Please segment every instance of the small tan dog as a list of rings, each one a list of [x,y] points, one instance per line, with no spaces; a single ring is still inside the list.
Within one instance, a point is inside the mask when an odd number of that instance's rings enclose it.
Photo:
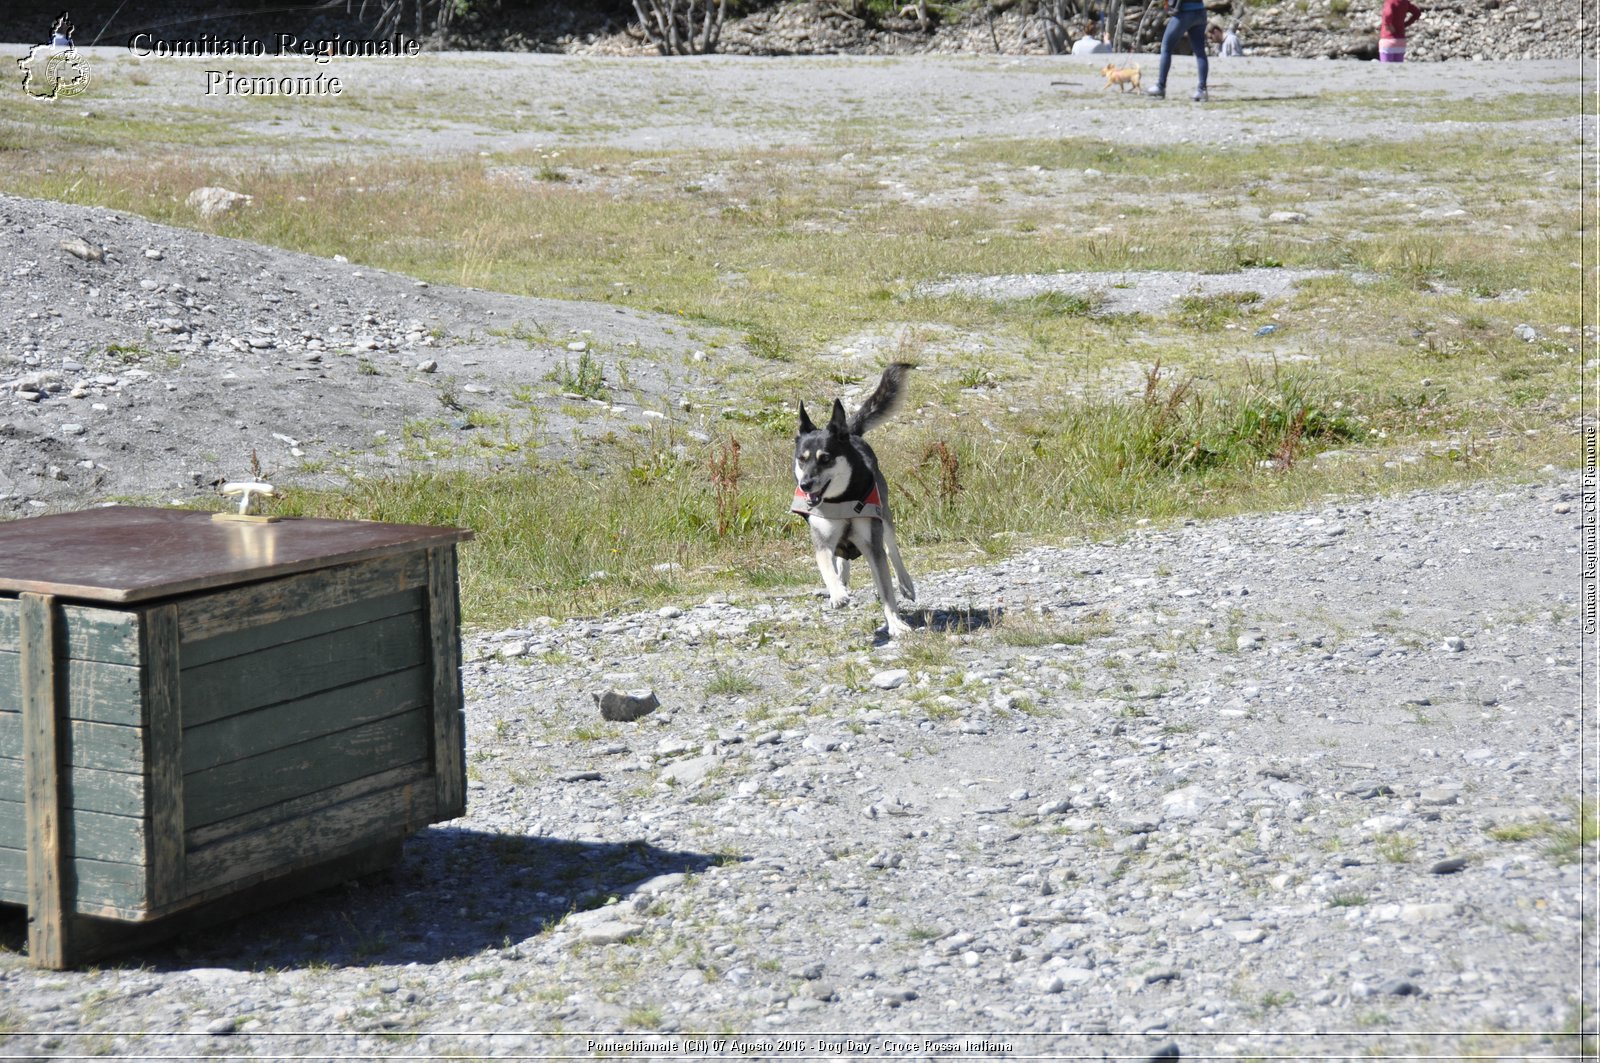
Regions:
[[[1107,64],[1102,71],[1106,79],[1106,89],[1116,84],[1121,92],[1125,92],[1130,85],[1136,91],[1141,88],[1141,69],[1137,66],[1125,68],[1118,68],[1112,64]]]

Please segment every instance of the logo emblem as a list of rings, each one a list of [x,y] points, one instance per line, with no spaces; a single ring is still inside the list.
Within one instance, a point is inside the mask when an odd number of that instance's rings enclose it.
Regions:
[[[67,12],[62,12],[51,27],[51,43],[33,47],[26,58],[17,60],[22,73],[22,88],[30,96],[42,99],[69,98],[84,94],[90,82],[88,67],[83,57],[74,47],[71,37],[74,29]]]

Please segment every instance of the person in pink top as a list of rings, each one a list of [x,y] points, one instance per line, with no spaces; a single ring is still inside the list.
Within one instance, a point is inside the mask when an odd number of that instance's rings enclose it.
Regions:
[[[1385,0],[1380,20],[1378,56],[1380,62],[1403,62],[1405,57],[1407,28],[1421,16],[1421,10],[1409,0]]]

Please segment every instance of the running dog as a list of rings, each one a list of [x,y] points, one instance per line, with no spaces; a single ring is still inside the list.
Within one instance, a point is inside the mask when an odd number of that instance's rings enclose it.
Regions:
[[[1119,92],[1125,92],[1130,86],[1137,92],[1141,87],[1141,68],[1137,66],[1119,68],[1109,63],[1101,70],[1106,80],[1104,88],[1108,88],[1114,85],[1119,86]]]
[[[847,417],[843,404],[835,398],[830,419],[822,428],[815,426],[801,403],[794,449],[794,468],[797,484],[791,511],[807,518],[817,564],[834,609],[849,602],[848,577],[850,560],[865,556],[884,612],[890,637],[906,634],[911,629],[898,615],[896,593],[888,568],[892,561],[901,595],[915,601],[914,585],[900,558],[887,499],[887,487],[874,453],[862,435],[893,412],[900,399],[909,365],[897,362],[887,368],[877,386],[854,415]]]

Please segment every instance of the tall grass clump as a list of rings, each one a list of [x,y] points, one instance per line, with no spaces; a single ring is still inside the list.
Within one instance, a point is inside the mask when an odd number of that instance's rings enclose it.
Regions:
[[[534,615],[592,614],[651,599],[713,587],[731,569],[761,565],[795,520],[782,505],[768,506],[730,494],[736,485],[714,486],[700,462],[667,460],[624,467],[580,470],[566,465],[536,466],[486,475],[472,470],[423,470],[393,478],[353,480],[341,490],[292,492],[277,510],[281,514],[462,527],[476,534],[462,550],[461,591],[464,615],[474,624],[508,623]]]
[[[1278,367],[1246,367],[1232,383],[1203,385],[1154,364],[1146,371],[1143,390],[1132,397],[1108,396],[1067,405],[1049,413],[1020,414],[1008,431],[986,439],[954,431],[954,424],[936,429],[957,438],[938,459],[935,446],[924,446],[920,463],[890,474],[899,498],[895,516],[913,542],[947,541],[958,537],[992,551],[1006,550],[1011,537],[1086,534],[1121,526],[1134,519],[1200,514],[1227,499],[1274,488],[1264,478],[1288,475],[1315,450],[1359,438],[1362,430],[1315,378]]]

